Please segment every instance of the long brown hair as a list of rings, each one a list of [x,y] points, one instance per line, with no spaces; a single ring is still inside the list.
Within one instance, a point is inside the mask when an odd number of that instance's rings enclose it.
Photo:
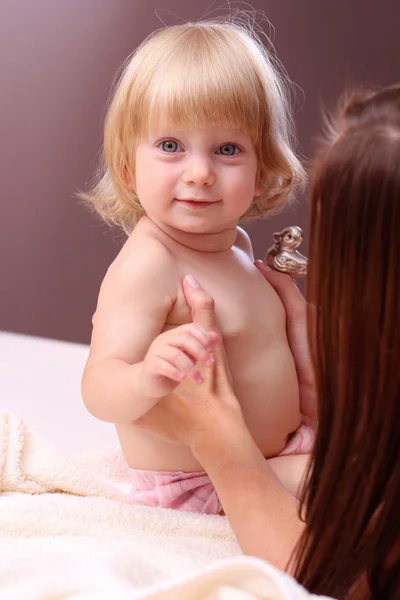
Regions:
[[[336,132],[315,160],[312,182],[309,275],[307,285],[309,339],[314,366],[319,404],[319,426],[303,503],[306,527],[298,548],[296,578],[311,591],[339,598],[376,598],[380,600],[400,598],[400,244],[400,84],[374,93],[354,94],[343,101],[334,122]]]

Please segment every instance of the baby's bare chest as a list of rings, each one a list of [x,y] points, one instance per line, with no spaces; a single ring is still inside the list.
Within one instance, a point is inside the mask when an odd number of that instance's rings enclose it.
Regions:
[[[208,264],[200,263],[184,264],[181,276],[189,273],[195,276],[201,285],[214,299],[218,323],[221,331],[236,394],[243,409],[247,423],[255,439],[266,456],[279,452],[287,435],[298,427],[299,418],[298,391],[296,373],[286,336],[286,317],[282,303],[273,289],[250,260],[244,261]],[[168,328],[191,321],[191,313],[181,293],[168,319]],[[270,432],[267,440],[265,436],[266,431]]]
[[[247,256],[234,256],[229,260],[205,258],[204,260],[190,260],[183,258],[178,270],[179,274],[177,285],[177,300],[167,319],[167,328],[192,321],[190,310],[185,300],[181,287],[181,281],[184,276],[189,273],[196,277],[203,289],[209,293],[214,300],[217,318],[228,352],[230,345],[238,343],[257,346],[261,340],[265,343],[268,336],[279,327],[278,323],[284,319],[283,306],[274,291],[251,261]]]

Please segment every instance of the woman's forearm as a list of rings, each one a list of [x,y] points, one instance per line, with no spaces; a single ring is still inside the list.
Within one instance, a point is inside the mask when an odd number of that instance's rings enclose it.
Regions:
[[[244,424],[238,423],[236,432],[232,430],[231,423],[223,433],[223,428],[219,428],[214,440],[209,438],[200,441],[193,450],[197,458],[208,474],[217,492],[224,510],[243,552],[268,561],[282,570],[286,570],[291,554],[302,532],[304,525],[298,515],[298,504],[294,497],[286,491],[261,453]]]

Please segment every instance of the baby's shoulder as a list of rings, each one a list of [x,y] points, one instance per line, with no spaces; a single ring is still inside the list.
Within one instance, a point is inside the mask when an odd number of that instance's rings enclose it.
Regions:
[[[174,257],[166,246],[158,239],[151,236],[135,235],[135,230],[125,243],[117,256],[108,269],[102,285],[113,289],[115,293],[136,293],[152,290],[157,294],[166,295],[174,298],[176,294],[176,269]]]
[[[251,240],[247,232],[241,227],[237,227],[237,237],[235,242],[235,246],[239,249],[243,251],[250,259],[254,260],[253,249],[252,245]]]
[[[114,267],[131,269],[133,265],[138,269],[141,265],[145,268],[150,268],[155,271],[159,271],[166,268],[172,268],[174,265],[174,256],[166,244],[159,237],[155,236],[150,233],[146,234],[134,230],[127,240],[113,263]]]

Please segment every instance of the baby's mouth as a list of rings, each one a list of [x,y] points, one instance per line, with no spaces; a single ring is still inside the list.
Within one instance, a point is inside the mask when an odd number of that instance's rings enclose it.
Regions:
[[[179,203],[189,208],[191,208],[195,210],[198,209],[208,208],[209,207],[215,203],[214,201],[205,200],[201,199],[193,199],[190,198],[186,199],[176,199]]]

